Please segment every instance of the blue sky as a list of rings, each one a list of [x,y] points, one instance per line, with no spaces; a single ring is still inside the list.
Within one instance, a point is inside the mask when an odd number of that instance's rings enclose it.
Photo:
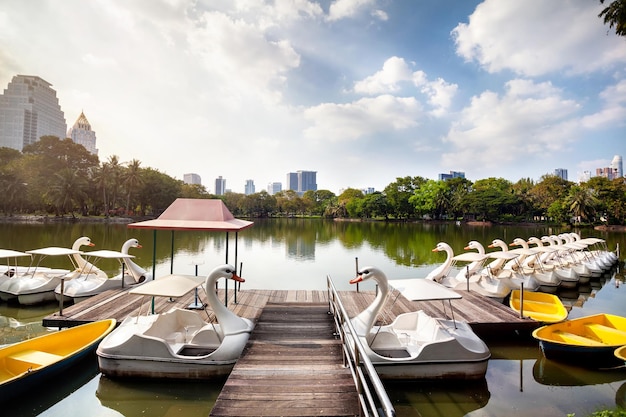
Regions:
[[[419,176],[435,179],[441,172],[464,171],[470,180],[492,177],[537,179],[557,168],[566,168],[573,182],[586,170],[608,166],[615,153],[626,157],[626,39],[618,37],[597,16],[603,6],[592,0],[459,1],[455,0],[346,0],[324,1],[292,0],[130,0],[1,0],[0,9],[0,88],[5,88],[15,74],[37,75],[54,85],[69,128],[83,110],[96,132],[101,161],[115,154],[124,162],[134,159],[177,178],[190,171],[199,174],[208,190],[214,191],[214,178],[222,176],[230,190],[243,193],[245,181],[253,178],[258,192],[272,182],[285,182],[286,172],[317,170],[318,188],[338,192],[345,187],[382,189],[398,177]]]

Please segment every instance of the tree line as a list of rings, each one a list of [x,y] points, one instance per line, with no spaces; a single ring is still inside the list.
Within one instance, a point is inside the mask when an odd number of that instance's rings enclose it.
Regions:
[[[0,207],[5,215],[30,214],[101,216],[157,216],[177,198],[221,198],[235,216],[261,217],[284,216],[316,216],[332,218],[403,220],[425,219],[446,220],[472,220],[502,222],[527,222],[548,221],[556,223],[576,222],[590,224],[626,224],[626,178],[611,179],[596,177],[579,184],[546,174],[537,182],[525,177],[514,183],[502,178],[486,178],[473,182],[464,178],[455,178],[443,181],[417,177],[398,178],[382,191],[366,194],[361,190],[349,188],[337,195],[327,190],[308,191],[301,195],[290,189],[271,195],[265,191],[248,195],[233,193],[217,196],[208,193],[204,186],[187,184],[155,169],[142,167],[138,159],[123,163],[117,156],[111,156],[104,162],[70,139],[44,136],[38,142],[25,146],[21,152],[10,148],[0,148],[0,187],[3,191]]]

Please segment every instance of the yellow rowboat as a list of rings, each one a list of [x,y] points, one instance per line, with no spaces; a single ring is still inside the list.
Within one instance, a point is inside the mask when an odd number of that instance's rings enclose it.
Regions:
[[[535,292],[523,291],[523,305],[520,296],[520,290],[512,290],[510,297],[509,304],[512,309],[520,313],[524,316],[540,322],[549,323],[554,323],[562,321],[566,319],[569,314],[561,301],[556,295],[540,292]]]
[[[116,320],[110,319],[81,325],[47,334],[0,348],[0,404],[19,394],[31,389],[36,385],[49,380],[56,376],[63,378],[62,374],[75,363],[86,356],[92,354],[100,341],[116,327]]]
[[[574,362],[579,365],[583,366],[601,368],[612,367],[625,363],[617,358],[615,354],[616,349],[626,344],[626,318],[608,314],[598,314],[547,325],[536,329],[533,333],[533,337],[538,340],[545,357],[550,359]]]

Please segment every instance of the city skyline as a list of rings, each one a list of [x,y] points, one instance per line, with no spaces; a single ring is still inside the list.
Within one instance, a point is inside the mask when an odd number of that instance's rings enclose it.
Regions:
[[[567,169],[571,180],[610,164],[613,155],[626,153],[624,138],[626,134],[626,42],[597,17],[603,6],[598,2],[579,0],[560,3],[531,0],[523,2],[430,0],[407,2],[341,0],[286,2],[231,2],[209,3],[182,1],[95,2],[34,0],[0,3],[0,37],[3,41],[3,63],[0,67],[0,86],[6,86],[16,74],[36,75],[53,85],[66,118],[72,122],[84,110],[97,134],[100,160],[116,154],[121,162],[136,159],[180,180],[189,170],[209,179],[222,174],[236,192],[243,192],[246,178],[263,185],[282,180],[292,166],[318,171],[317,186],[335,192],[348,188],[381,190],[398,177],[415,176],[436,179],[438,173],[463,172],[469,180],[500,176],[514,182],[524,177],[536,180],[558,168]]]

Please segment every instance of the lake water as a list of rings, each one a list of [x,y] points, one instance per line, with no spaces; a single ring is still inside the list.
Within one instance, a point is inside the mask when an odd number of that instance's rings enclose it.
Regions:
[[[392,279],[423,277],[445,259],[445,254],[431,251],[439,241],[448,242],[458,254],[470,240],[477,240],[486,246],[496,237],[510,243],[514,238],[558,234],[563,230],[546,227],[478,227],[427,224],[338,222],[317,220],[284,219],[255,221],[254,226],[239,233],[157,232],[131,229],[123,225],[106,225],[94,223],[60,224],[0,224],[0,248],[27,250],[48,246],[70,246],[79,236],[89,236],[97,246],[83,250],[105,249],[119,250],[126,239],[138,237],[143,248],[130,250],[136,263],[151,270],[155,253],[155,276],[177,273],[206,275],[214,266],[228,261],[240,268],[245,279],[243,289],[324,289],[326,276],[331,276],[339,290],[355,289],[347,282],[354,277],[356,264],[378,266]],[[545,360],[536,342],[530,340],[488,341],[492,355],[485,380],[479,383],[427,382],[385,383],[399,416],[565,416],[571,412],[581,417],[600,409],[626,405],[626,370],[594,371]],[[204,382],[111,380],[98,374],[96,359],[91,358],[54,384],[15,401],[3,410],[3,415],[82,416],[208,416],[224,381]],[[624,278],[620,269],[586,287],[560,294],[566,304],[571,306],[570,318],[602,312],[626,316],[626,286],[619,285]],[[57,309],[56,304],[25,308],[0,303],[0,344],[12,343],[48,331],[41,327],[41,318]],[[578,231],[583,237],[596,236],[606,239],[610,249],[626,246],[626,234],[602,232],[586,229]],[[117,262],[101,262],[98,266],[110,273],[119,272]],[[50,258],[46,265],[69,269],[69,261]]]

